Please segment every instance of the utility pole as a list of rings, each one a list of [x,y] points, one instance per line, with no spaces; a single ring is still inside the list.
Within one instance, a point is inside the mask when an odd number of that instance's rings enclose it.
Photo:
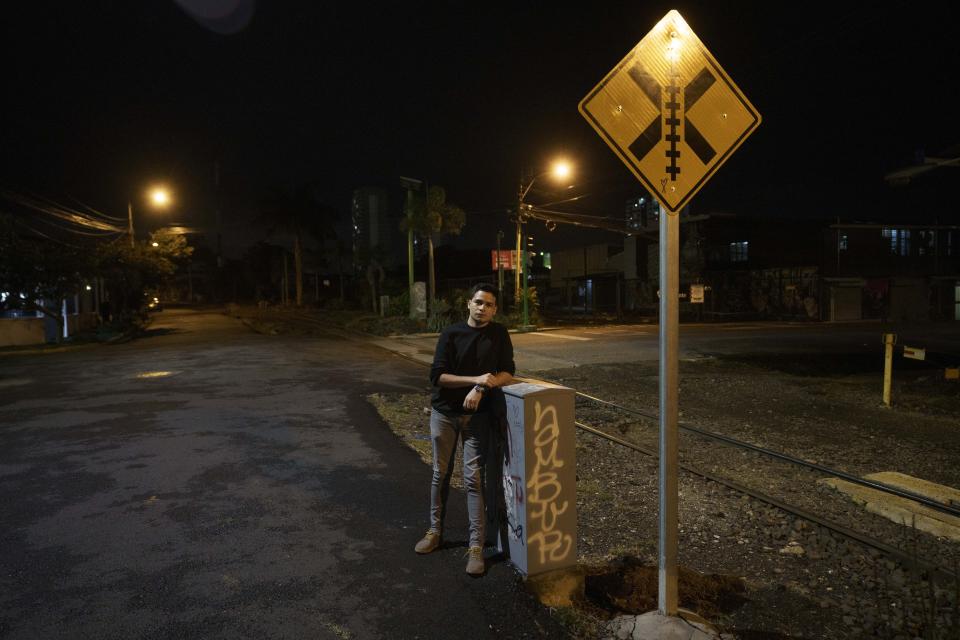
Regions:
[[[523,296],[523,325],[521,330],[526,331],[536,330],[536,326],[531,326],[529,322],[528,293],[527,252],[525,246],[521,246],[522,238],[522,224],[524,213],[527,209],[524,200],[538,178],[551,173],[557,178],[565,178],[570,172],[569,165],[563,161],[559,161],[554,164],[553,170],[532,176],[529,182],[524,186],[524,176],[522,172],[518,194],[517,221],[517,277],[516,281],[517,293]],[[523,286],[522,295],[519,290],[521,272],[523,277]]]
[[[419,191],[423,181],[400,176],[401,185],[406,189],[406,213],[408,230],[407,231],[408,284],[409,306],[409,317],[413,319],[416,315],[414,295],[414,234],[412,226],[412,218],[414,202],[414,191]]]
[[[516,247],[515,260],[516,264],[515,275],[515,290],[514,288],[515,299],[521,295],[521,274],[522,270],[521,255],[522,223],[522,217],[524,193],[523,178],[521,173],[521,178],[520,187],[518,193],[518,204],[516,220]]]
[[[282,305],[287,306],[288,302],[288,264],[287,255],[285,250],[283,250],[283,265],[284,269],[283,284]]]
[[[217,264],[218,270],[223,268],[222,245],[222,224],[220,194],[220,165],[218,160],[214,164],[214,175],[215,197],[216,198],[215,209]]]
[[[130,243],[131,248],[134,248],[135,244],[134,230],[133,226],[132,211],[132,202],[128,201],[128,232]]]
[[[503,266],[501,258],[501,243],[504,235],[502,230],[498,230],[497,235],[497,260],[498,282],[498,289],[502,298],[503,292],[504,279],[503,276]]]

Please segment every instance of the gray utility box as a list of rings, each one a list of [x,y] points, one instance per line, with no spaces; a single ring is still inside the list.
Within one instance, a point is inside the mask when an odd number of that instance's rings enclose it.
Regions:
[[[507,516],[507,540],[511,562],[526,576],[576,565],[577,557],[576,475],[574,405],[574,390],[566,387],[542,384],[520,383],[504,387],[509,431],[503,478]]]

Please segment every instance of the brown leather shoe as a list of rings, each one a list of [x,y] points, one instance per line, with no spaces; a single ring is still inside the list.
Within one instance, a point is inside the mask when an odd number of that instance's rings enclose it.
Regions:
[[[483,552],[483,548],[479,546],[470,546],[468,553],[469,557],[466,568],[466,572],[472,576],[482,576],[485,571],[485,564]]]
[[[429,529],[424,536],[415,546],[416,553],[421,554],[429,554],[440,546],[442,539],[440,533],[433,529]]]

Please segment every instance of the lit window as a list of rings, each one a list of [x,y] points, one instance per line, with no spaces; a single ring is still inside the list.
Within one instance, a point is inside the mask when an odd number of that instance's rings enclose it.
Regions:
[[[844,251],[848,250],[848,233],[840,233],[838,237],[838,251]]]
[[[744,262],[748,260],[748,241],[743,241],[741,242],[734,242],[729,244],[730,254],[730,262]]]
[[[922,230],[918,232],[918,241],[917,245],[918,255],[922,256],[933,253],[935,252],[936,234],[936,230]]]
[[[910,256],[910,230],[904,229],[883,228],[882,231],[882,236],[888,240],[891,254],[905,256]]]

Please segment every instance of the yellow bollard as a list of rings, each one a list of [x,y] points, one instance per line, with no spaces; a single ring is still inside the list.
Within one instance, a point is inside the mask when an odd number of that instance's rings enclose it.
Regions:
[[[891,333],[885,333],[883,336],[883,342],[885,346],[885,361],[884,372],[883,395],[883,402],[885,406],[889,408],[891,404],[892,365],[893,347],[896,342],[896,335]]]

